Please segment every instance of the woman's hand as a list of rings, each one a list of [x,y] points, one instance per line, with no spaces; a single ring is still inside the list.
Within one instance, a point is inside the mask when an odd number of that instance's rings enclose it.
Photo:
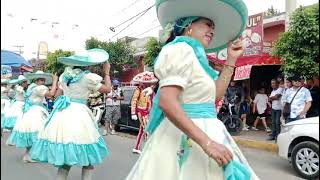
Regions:
[[[243,54],[244,50],[244,48],[242,43],[238,38],[237,40],[233,42],[229,42],[228,44],[227,51],[227,56],[228,54],[226,62],[228,65],[235,65],[237,59]]]
[[[103,68],[105,75],[109,75],[110,73],[110,66],[111,68],[110,63],[105,63],[104,65],[103,63]]]
[[[217,143],[213,141],[209,141],[203,148],[204,152],[211,158],[215,160],[220,167],[221,165],[221,167],[226,165],[233,159],[233,155],[230,150],[225,147],[224,145]]]
[[[53,82],[56,83],[57,83],[59,78],[58,79],[57,73],[55,73],[51,76],[53,77]]]

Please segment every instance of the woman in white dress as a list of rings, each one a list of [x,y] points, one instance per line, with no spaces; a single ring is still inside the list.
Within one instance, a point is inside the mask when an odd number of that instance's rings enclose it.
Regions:
[[[28,82],[26,78],[22,75],[19,75],[19,77],[10,81],[10,84],[14,85],[13,89],[14,91],[14,97],[12,98],[10,106],[6,109],[5,113],[4,118],[3,128],[8,129],[13,129],[17,119],[22,117],[23,113],[24,100],[25,92],[28,86]]]
[[[1,79],[1,134],[2,136],[2,132],[4,124],[4,118],[5,112],[7,108],[10,104],[10,100],[8,96],[8,87],[7,87],[9,80],[7,79]]]
[[[82,180],[90,180],[93,166],[102,163],[104,159],[109,153],[104,140],[100,134],[94,117],[91,111],[87,106],[87,102],[89,95],[92,91],[98,91],[101,93],[107,93],[111,91],[111,85],[109,73],[110,67],[109,63],[104,63],[105,84],[100,83],[104,79],[96,74],[76,68],[67,67],[59,79],[59,89],[57,95],[61,95],[55,100],[54,108],[49,117],[44,129],[39,134],[39,139],[32,148],[32,159],[38,161],[52,164],[58,168],[57,180],[66,180],[71,166],[82,166]],[[100,49],[88,50],[87,56],[81,55],[76,55],[69,57],[62,57],[57,60],[63,63],[72,66],[87,66],[102,63],[108,60],[108,53]]]
[[[217,119],[215,104],[215,99],[220,98],[224,95],[234,71],[236,60],[243,52],[243,47],[240,41],[229,42],[239,37],[246,24],[247,14],[246,5],[240,0],[158,0],[156,3],[159,21],[168,35],[160,38],[166,42],[155,63],[154,71],[159,80],[159,89],[155,98],[147,130],[151,133],[151,137],[146,144],[140,157],[127,177],[127,180],[209,180],[241,180],[258,179],[221,121]],[[205,50],[216,50],[227,46],[228,57],[220,75],[209,66]]]
[[[25,94],[25,103],[23,109],[23,114],[21,118],[17,119],[17,121],[10,136],[7,141],[7,144],[16,146],[18,148],[26,148],[26,152],[22,160],[27,163],[32,162],[30,155],[30,150],[32,146],[37,139],[38,132],[42,129],[46,121],[48,116],[48,112],[46,108],[43,104],[45,97],[52,97],[56,93],[58,77],[54,75],[40,71],[38,71],[34,73],[26,73],[25,77],[30,80],[34,80],[34,83],[30,84]],[[49,91],[48,87],[45,84],[49,85],[52,84],[52,89]]]

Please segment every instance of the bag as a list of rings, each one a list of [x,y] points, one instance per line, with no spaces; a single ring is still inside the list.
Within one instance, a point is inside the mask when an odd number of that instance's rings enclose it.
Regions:
[[[285,103],[284,107],[283,108],[283,115],[285,118],[289,116],[290,116],[291,110],[291,103]]]
[[[291,110],[291,104],[293,101],[298,92],[299,92],[301,88],[301,86],[295,94],[290,103],[286,102],[284,106],[282,111],[283,115],[285,118],[285,119],[290,116]]]

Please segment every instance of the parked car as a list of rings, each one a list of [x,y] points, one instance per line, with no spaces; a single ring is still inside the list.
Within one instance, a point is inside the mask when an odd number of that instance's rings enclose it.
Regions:
[[[116,123],[115,130],[118,131],[119,131],[121,127],[127,128],[139,131],[140,124],[139,120],[133,120],[131,117],[131,102],[134,92],[137,87],[135,86],[124,86],[120,88],[123,90],[124,100],[121,101],[120,110],[121,108],[121,117],[117,124]]]
[[[284,126],[282,130],[277,139],[277,143],[279,148],[279,156],[283,158],[288,159],[297,173],[306,179],[315,179],[319,178],[319,128],[319,116],[317,117],[307,118],[288,123]]]

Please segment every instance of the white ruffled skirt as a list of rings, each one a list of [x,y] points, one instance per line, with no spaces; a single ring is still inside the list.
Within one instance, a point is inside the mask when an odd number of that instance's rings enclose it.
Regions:
[[[129,180],[194,180],[203,180],[207,179],[214,180],[224,180],[224,173],[223,168],[219,167],[217,163],[208,157],[199,145],[192,141],[189,150],[189,154],[184,161],[182,165],[179,163],[181,148],[181,138],[183,133],[171,123],[168,119],[164,119],[163,121],[155,131],[146,144],[141,155],[129,174],[126,179]],[[205,132],[216,142],[226,145],[234,155],[234,159],[240,161],[249,167],[251,174],[251,179],[255,180],[259,179],[252,170],[241,152],[221,121],[217,119],[193,119],[193,122]]]
[[[68,165],[71,166],[75,165],[80,166],[87,166],[102,163],[104,157],[106,157],[109,153],[105,143],[104,139],[99,132],[92,113],[86,105],[79,103],[71,102],[69,106],[61,111],[53,112],[52,118],[42,131],[39,133],[38,140],[32,148],[32,154],[31,152],[32,159],[42,162],[50,163],[56,166]]]
[[[14,145],[19,148],[30,148],[37,139],[38,132],[42,129],[43,129],[44,125],[47,120],[48,114],[47,110],[44,107],[36,105],[32,105],[29,110],[20,117],[22,118],[18,118],[11,134],[8,140],[7,139],[7,144],[12,145]]]

